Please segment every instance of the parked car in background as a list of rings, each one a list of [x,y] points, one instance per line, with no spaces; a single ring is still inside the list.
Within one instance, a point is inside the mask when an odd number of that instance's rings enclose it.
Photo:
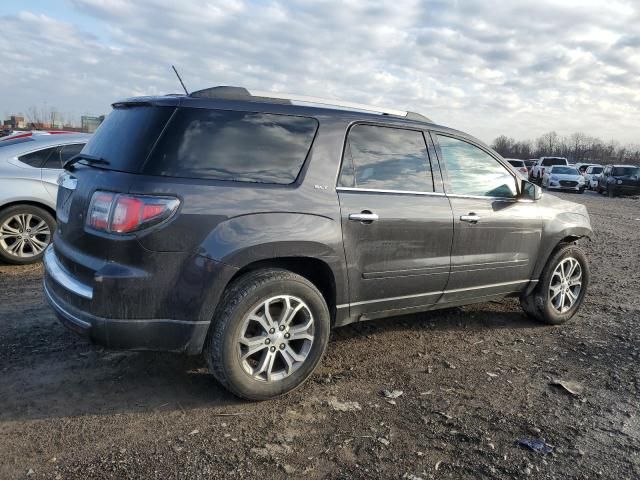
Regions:
[[[525,161],[524,159],[525,165],[527,168],[530,175],[531,173],[531,172],[536,163],[537,163],[538,159],[526,159]]]
[[[507,162],[524,178],[528,178],[528,170],[524,161],[525,160],[515,159],[510,159],[506,158]]]
[[[586,184],[588,189],[593,190],[597,189],[597,184],[599,175],[604,171],[604,167],[600,165],[590,165],[585,171],[584,175]]]
[[[562,157],[541,157],[534,166],[531,172],[531,176],[532,180],[540,184],[541,184],[542,180],[545,170],[552,166],[556,165],[563,166],[567,166],[568,162],[566,158]]]
[[[601,166],[599,165],[600,164],[579,162],[574,165],[578,172],[583,175],[585,174],[588,167],[593,166]]]
[[[586,207],[542,193],[540,187],[520,178],[500,155],[468,134],[439,125],[416,113],[328,100],[251,91],[236,87],[216,87],[189,94],[138,98],[118,102],[76,160],[61,177],[57,203],[59,227],[45,255],[45,296],[63,324],[110,348],[147,349],[204,354],[213,375],[237,396],[258,400],[276,397],[300,386],[317,367],[327,347],[330,329],[354,322],[517,296],[530,317],[551,324],[565,323],[580,309],[589,281],[588,261],[575,241],[592,233]]]
[[[573,191],[583,193],[586,187],[585,179],[574,166],[553,165],[553,166],[546,168],[542,180],[542,187],[551,190],[556,190]]]
[[[79,153],[90,137],[88,134],[49,132],[19,132],[21,133],[0,139],[0,261],[16,264],[25,264],[39,260],[43,255],[52,238],[55,227],[55,205],[58,187],[57,180],[64,162]]]
[[[620,195],[631,195],[640,194],[640,167],[632,165],[607,165],[598,179],[597,189],[598,193],[605,193],[610,197],[614,197]]]

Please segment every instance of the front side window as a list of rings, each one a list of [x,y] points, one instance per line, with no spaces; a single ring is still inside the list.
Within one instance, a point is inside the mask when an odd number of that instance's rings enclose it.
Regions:
[[[448,174],[448,193],[471,196],[504,197],[511,198],[517,194],[515,178],[493,157],[481,149],[467,142],[447,136],[437,135],[438,142],[442,153],[442,158]]]
[[[319,122],[313,118],[264,113],[188,108],[179,108],[171,119],[143,169],[145,174],[191,178],[201,178],[234,181],[279,184],[291,184],[296,180],[311,146]]]
[[[431,169],[425,141],[422,132],[397,128],[368,125],[355,125],[349,132],[343,160],[343,167],[341,172],[340,185],[367,189],[430,192],[434,191]]]

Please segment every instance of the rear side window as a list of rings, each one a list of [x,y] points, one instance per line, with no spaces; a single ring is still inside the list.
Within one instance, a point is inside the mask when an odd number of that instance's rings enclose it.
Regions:
[[[41,168],[51,155],[55,155],[55,151],[57,147],[51,147],[44,149],[40,150],[23,155],[17,158],[22,162],[36,168]]]
[[[340,186],[385,190],[428,192],[434,191],[431,169],[425,141],[422,132],[397,128],[368,125],[356,125],[349,130],[340,179]]]
[[[83,150],[84,153],[106,160],[108,163],[99,167],[127,172],[137,173],[144,162],[173,111],[174,107],[132,106],[115,108],[105,119],[93,135]]]
[[[48,158],[42,168],[57,169],[61,169],[65,162],[80,152],[84,146],[84,144],[73,144],[69,145],[64,145],[57,148]]]
[[[278,184],[290,184],[296,180],[310,148],[318,126],[317,121],[312,118],[262,113],[189,108],[180,108],[175,113],[142,172],[153,175]]]

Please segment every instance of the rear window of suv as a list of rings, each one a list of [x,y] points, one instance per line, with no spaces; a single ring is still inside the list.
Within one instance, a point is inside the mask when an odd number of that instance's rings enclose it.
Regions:
[[[567,165],[567,160],[563,158],[545,158],[544,160],[543,158],[541,165],[544,166],[565,165]]]
[[[202,178],[233,181],[281,184],[290,184],[296,180],[309,151],[318,126],[318,121],[312,118],[274,114],[192,108],[178,108],[142,170],[144,174],[189,178]]]
[[[174,107],[163,107],[141,106],[131,106],[117,107],[108,115],[81,152],[104,160],[109,163],[99,167],[115,170],[134,173],[139,171],[140,167],[145,160],[174,110]]]
[[[614,167],[612,171],[612,175],[615,176],[630,176],[639,175],[640,173],[640,168],[638,167],[628,166],[630,167]]]

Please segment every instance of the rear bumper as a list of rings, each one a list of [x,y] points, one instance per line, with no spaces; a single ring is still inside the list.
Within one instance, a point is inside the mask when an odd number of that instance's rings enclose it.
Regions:
[[[44,282],[44,288],[45,296],[60,322],[66,327],[80,335],[89,339],[93,342],[113,349],[168,351],[191,354],[197,354],[201,351],[203,340],[206,336],[210,321],[188,321],[168,319],[139,319],[129,320],[98,317],[76,309],[55,295],[48,285],[51,279],[47,277]]]
[[[168,281],[159,275],[150,275],[148,271],[139,276],[124,277],[120,275],[109,277],[104,273],[110,270],[102,269],[95,272],[93,281],[89,276],[82,278],[72,273],[73,264],[70,268],[56,255],[55,245],[48,248],[44,258],[45,273],[44,280],[44,295],[63,325],[96,343],[116,349],[167,351],[191,354],[199,354],[202,350],[221,288],[225,285],[227,276],[234,272],[220,264],[199,258],[187,264],[186,273],[178,268],[176,281]],[[194,275],[194,265],[196,269],[201,274]],[[110,263],[107,267],[113,270],[114,264]]]

